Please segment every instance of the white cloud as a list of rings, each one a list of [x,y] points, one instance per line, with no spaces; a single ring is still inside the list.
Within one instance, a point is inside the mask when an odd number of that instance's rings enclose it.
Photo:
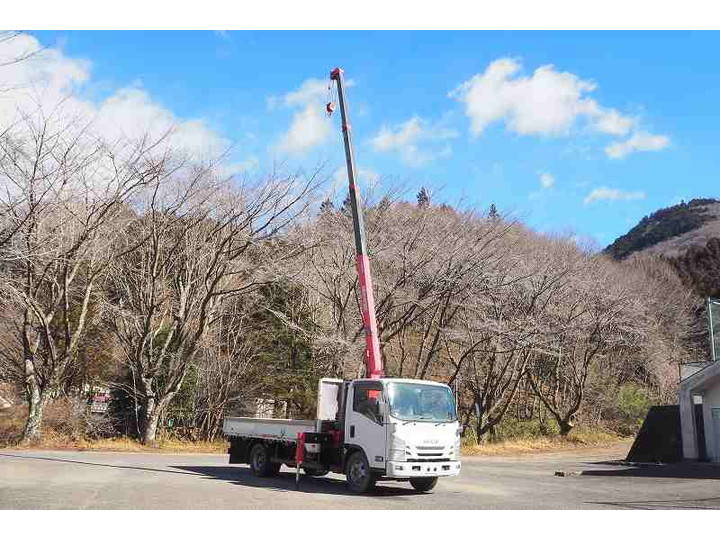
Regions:
[[[274,110],[279,104],[296,109],[289,128],[281,137],[277,145],[279,150],[289,153],[303,153],[327,140],[332,131],[332,123],[325,113],[325,105],[328,94],[328,82],[320,79],[306,79],[298,89],[287,93],[281,97],[272,96],[267,99],[268,107]]]
[[[643,199],[647,196],[644,192],[638,191],[633,192],[621,191],[623,190],[604,187],[600,187],[593,190],[586,196],[583,202],[587,205],[600,200],[634,200]]]
[[[285,105],[290,106],[304,106],[312,101],[323,100],[328,94],[328,82],[320,79],[311,78],[304,81],[297,90],[286,93],[282,98]]]
[[[66,58],[59,49],[43,49],[37,39],[27,34],[21,34],[0,44],[0,118],[4,122],[11,123],[17,119],[19,111],[27,112],[41,106],[48,108],[56,105],[90,77],[90,64],[87,60]],[[11,63],[14,58],[29,56],[25,61]]]
[[[303,153],[325,141],[331,134],[331,124],[324,115],[321,107],[308,104],[301,110],[295,113],[288,131],[281,137],[278,147],[281,151],[292,153]]]
[[[549,173],[541,173],[539,176],[540,183],[543,189],[547,189],[551,188],[555,183],[555,179],[553,175]]]
[[[407,121],[393,127],[383,126],[377,134],[370,141],[373,148],[379,152],[398,152],[404,162],[411,166],[417,167],[441,157],[447,157],[451,152],[450,146],[446,143],[439,148],[437,143],[456,137],[457,133],[453,130],[437,125],[430,125],[418,116],[414,116]]]
[[[414,117],[397,127],[395,131],[387,127],[383,127],[379,133],[373,138],[372,143],[376,150],[382,151],[386,151],[398,148],[410,144],[414,141],[422,134],[423,130],[421,126],[421,121],[418,117]]]
[[[230,143],[214,131],[201,120],[180,120],[169,110],[152,100],[149,94],[141,88],[120,88],[97,108],[94,125],[106,137],[112,140],[121,139],[135,140],[146,135],[153,139],[158,139],[166,133],[170,133],[170,141],[173,146],[186,152],[194,159],[201,159],[219,155],[229,147]]]
[[[41,108],[45,115],[49,114],[66,124],[74,122],[88,125],[93,134],[111,142],[137,139],[146,135],[152,141],[168,134],[165,144],[184,152],[194,159],[216,157],[230,146],[229,142],[200,119],[181,119],[157,102],[143,89],[137,86],[121,88],[100,104],[82,98],[78,93],[82,85],[90,79],[90,63],[86,60],[67,57],[61,50],[53,48],[42,48],[37,39],[27,34],[21,34],[15,38],[0,44],[0,90],[0,123],[3,127],[17,122],[21,115],[31,113]],[[2,66],[4,62],[20,54],[37,51],[36,55],[23,62]]]
[[[595,120],[595,128],[602,133],[619,136],[626,135],[633,127],[636,123],[635,119],[628,117],[622,115],[615,110],[611,109],[597,116]]]
[[[612,159],[618,159],[623,158],[629,154],[634,152],[645,151],[659,151],[669,146],[670,141],[668,137],[663,135],[656,135],[646,132],[639,131],[635,133],[627,140],[610,144],[605,149],[606,154]]]
[[[504,122],[508,130],[523,135],[544,135],[557,136],[568,135],[571,129],[580,118],[585,119],[589,128],[598,132],[615,135],[625,135],[633,126],[636,120],[622,115],[616,110],[603,107],[586,94],[596,89],[595,82],[584,80],[569,72],[559,72],[551,64],[538,67],[531,76],[518,76],[522,64],[512,58],[501,58],[491,63],[483,73],[477,74],[451,92],[450,96],[465,104],[465,111],[471,122],[471,132],[476,136],[481,134],[491,123]]]
[[[259,167],[260,163],[258,157],[252,156],[242,161],[234,162],[230,163],[222,168],[223,172],[227,175],[232,175],[246,173],[256,171]]]

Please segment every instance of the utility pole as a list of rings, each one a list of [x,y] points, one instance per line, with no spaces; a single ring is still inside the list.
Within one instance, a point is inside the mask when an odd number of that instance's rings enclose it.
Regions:
[[[356,252],[356,263],[360,286],[362,315],[366,344],[365,355],[366,375],[371,378],[380,378],[384,376],[383,364],[380,352],[373,289],[369,261],[367,253],[363,215],[360,209],[356,180],[356,169],[352,145],[351,128],[348,115],[347,104],[344,92],[345,88],[343,70],[338,67],[331,71],[330,78],[336,83],[341,119],[349,187],[349,193],[353,223]]]

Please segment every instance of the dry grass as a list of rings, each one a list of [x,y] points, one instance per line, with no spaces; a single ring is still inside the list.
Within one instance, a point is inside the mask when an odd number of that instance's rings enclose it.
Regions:
[[[0,411],[0,448],[9,444],[19,436],[23,429],[25,421],[25,408],[17,407],[13,407],[11,408]]]
[[[82,441],[75,447],[80,450],[102,451],[143,452],[191,453],[217,453],[222,454],[227,452],[227,444],[225,440],[215,441],[199,441],[195,442],[191,441],[166,438],[158,439],[157,444],[153,447],[144,446],[134,439],[126,437],[102,439],[86,441]]]
[[[217,453],[221,454],[227,452],[227,443],[223,441],[200,441],[196,442],[166,438],[158,439],[155,446],[144,446],[134,439],[127,437],[96,439],[71,439],[60,434],[44,431],[43,435],[40,440],[32,444],[22,445],[6,443],[5,448],[28,449],[62,450],[101,451],[132,452],[169,453]]]
[[[18,407],[13,410],[0,412],[0,448],[54,449],[59,450],[109,451],[130,452],[203,453],[225,453],[227,449],[227,443],[222,440],[210,442],[204,441],[196,442],[171,438],[159,438],[156,445],[152,447],[144,446],[136,440],[129,437],[101,438],[93,438],[84,436],[79,429],[69,429],[66,422],[58,422],[53,411],[48,414],[43,426],[40,440],[29,445],[18,445],[16,442],[23,429],[25,410]]]
[[[204,441],[195,442],[166,437],[160,437],[154,447],[144,446],[131,437],[104,437],[87,435],[87,423],[84,416],[77,413],[77,407],[67,400],[58,400],[48,406],[43,422],[40,440],[29,445],[20,445],[16,443],[23,429],[26,413],[26,407],[15,407],[0,411],[0,448],[16,448],[62,450],[137,452],[196,453],[226,453],[228,444],[223,440],[210,442]]]
[[[595,430],[576,430],[566,437],[557,436],[514,438],[494,443],[463,445],[461,452],[463,456],[496,456],[530,454],[546,452],[568,451],[586,448],[602,448],[625,442],[630,442],[632,438],[626,438],[610,432]]]

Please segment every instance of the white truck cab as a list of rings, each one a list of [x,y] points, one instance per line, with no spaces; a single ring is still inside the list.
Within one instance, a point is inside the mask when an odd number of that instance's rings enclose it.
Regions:
[[[363,450],[371,471],[389,479],[406,479],[457,475],[460,470],[460,434],[454,399],[450,388],[444,384],[421,380],[385,378],[381,379],[361,379],[352,381],[346,402],[345,427],[345,442],[348,448],[357,448]]]

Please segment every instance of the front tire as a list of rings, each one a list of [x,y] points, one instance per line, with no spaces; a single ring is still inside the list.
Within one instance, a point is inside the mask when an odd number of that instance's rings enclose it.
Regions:
[[[345,472],[348,488],[355,493],[365,493],[373,489],[377,479],[370,469],[367,459],[362,451],[357,451],[350,456],[346,463]]]
[[[250,465],[254,475],[260,477],[267,477],[276,475],[279,472],[280,464],[271,463],[269,453],[267,447],[260,442],[252,447],[250,455]]]
[[[410,480],[411,485],[416,491],[421,492],[426,492],[430,491],[435,488],[438,481],[437,477],[432,478],[415,478]]]

